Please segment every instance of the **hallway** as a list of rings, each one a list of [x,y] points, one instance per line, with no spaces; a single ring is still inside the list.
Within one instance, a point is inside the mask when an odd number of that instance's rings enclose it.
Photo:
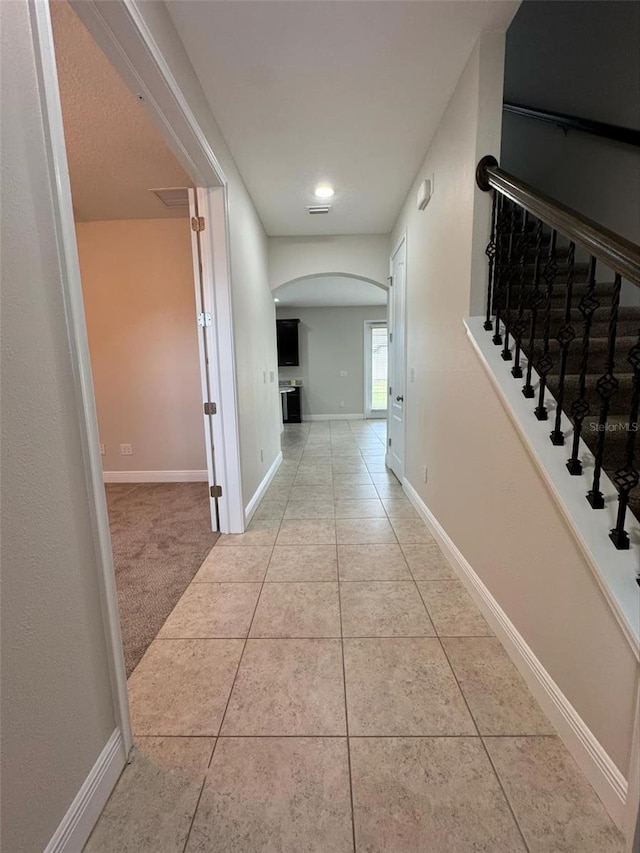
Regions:
[[[334,421],[287,427],[283,439],[284,460],[245,535],[221,536],[128,682],[138,755],[122,776],[85,850],[139,853],[290,851],[364,851],[457,853],[474,850],[603,853],[623,850],[621,837],[448,564],[384,462],[385,423]]]

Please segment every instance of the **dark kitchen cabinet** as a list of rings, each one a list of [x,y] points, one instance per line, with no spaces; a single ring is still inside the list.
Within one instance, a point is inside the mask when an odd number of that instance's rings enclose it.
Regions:
[[[277,334],[278,366],[299,366],[298,324],[300,319],[282,319],[276,321],[277,325]]]
[[[281,394],[283,413],[283,423],[302,423],[301,408],[301,387],[294,387]]]

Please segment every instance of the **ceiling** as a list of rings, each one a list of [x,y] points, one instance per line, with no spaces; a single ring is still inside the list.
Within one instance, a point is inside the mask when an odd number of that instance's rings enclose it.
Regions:
[[[510,0],[462,0],[350,2],[261,0],[201,2],[197,0],[168,0],[167,6],[269,236],[295,235],[389,233],[479,33],[485,30],[505,30],[519,4]],[[305,206],[314,202],[313,188],[325,180],[337,189],[331,213],[320,216],[308,216]]]
[[[315,276],[285,284],[274,291],[274,296],[279,299],[278,307],[331,307],[387,305],[387,290],[360,279],[346,276]]]
[[[188,208],[167,208],[149,189],[192,186],[191,182],[153,124],[143,107],[125,85],[69,5],[61,0],[51,3],[54,36],[74,209],[77,221],[155,218],[173,218],[188,215]]]

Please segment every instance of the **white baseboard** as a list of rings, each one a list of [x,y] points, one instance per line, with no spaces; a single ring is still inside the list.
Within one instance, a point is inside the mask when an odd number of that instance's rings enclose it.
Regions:
[[[187,470],[183,471],[175,470],[165,470],[163,471],[103,471],[104,483],[162,483],[185,482],[208,482],[208,472],[205,470]]]
[[[405,477],[402,486],[407,496],[427,525],[452,567],[471,595],[523,677],[529,688],[556,729],[558,734],[602,801],[613,820],[621,827],[627,795],[627,781],[606,751],[552,678],[490,592],[410,483]]]
[[[53,836],[45,848],[44,853],[76,853],[83,849],[126,763],[127,759],[120,730],[115,729],[70,806]]]
[[[255,493],[245,508],[245,524],[248,524],[265,494],[283,460],[282,452],[279,452],[273,463],[270,467]]]
[[[340,414],[303,415],[303,421],[319,421],[342,420],[364,420],[364,414],[362,413],[348,414],[342,413]]]

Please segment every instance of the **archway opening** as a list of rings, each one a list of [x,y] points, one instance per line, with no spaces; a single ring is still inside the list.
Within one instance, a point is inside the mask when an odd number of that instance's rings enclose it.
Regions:
[[[381,282],[340,272],[332,272],[305,276],[284,283],[274,290],[279,347],[279,382],[284,424],[301,421],[386,419],[387,389],[387,286]]]

